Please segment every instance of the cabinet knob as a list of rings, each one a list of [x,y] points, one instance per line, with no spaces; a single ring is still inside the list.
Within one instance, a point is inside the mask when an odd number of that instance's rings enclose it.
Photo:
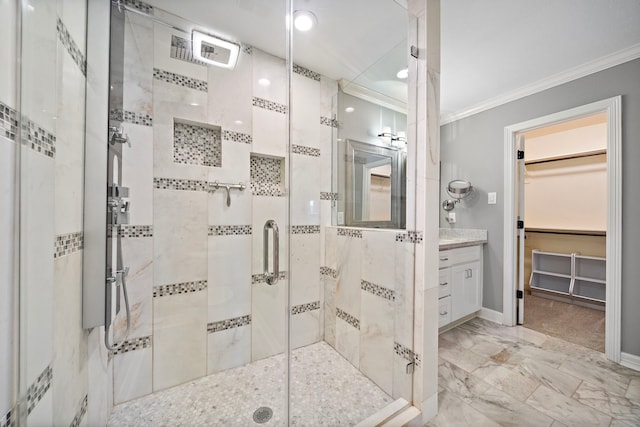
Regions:
[[[448,314],[448,311],[446,311],[438,313],[441,315],[439,316],[444,316]]]
[[[447,261],[448,259],[448,257],[440,257],[440,261]]]
[[[445,283],[440,283],[440,286],[444,286],[448,285],[448,282],[443,282]]]

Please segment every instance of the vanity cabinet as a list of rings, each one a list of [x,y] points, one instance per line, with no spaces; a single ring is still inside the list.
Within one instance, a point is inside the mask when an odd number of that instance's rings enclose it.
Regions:
[[[482,245],[473,246],[440,251],[439,274],[439,326],[443,326],[482,309]]]

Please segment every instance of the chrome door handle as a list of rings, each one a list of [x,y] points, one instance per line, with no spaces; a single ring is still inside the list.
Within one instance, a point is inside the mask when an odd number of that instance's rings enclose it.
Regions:
[[[265,282],[269,285],[274,285],[278,282],[279,276],[279,230],[275,220],[266,220],[263,230],[263,267]],[[273,252],[272,256],[273,264],[273,273],[269,273],[269,247],[268,243],[269,237],[269,229],[273,230]]]

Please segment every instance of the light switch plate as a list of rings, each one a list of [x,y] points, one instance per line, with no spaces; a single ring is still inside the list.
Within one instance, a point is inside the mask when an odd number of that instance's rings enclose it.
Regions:
[[[495,192],[489,192],[488,195],[488,204],[496,204],[497,202],[497,193]]]

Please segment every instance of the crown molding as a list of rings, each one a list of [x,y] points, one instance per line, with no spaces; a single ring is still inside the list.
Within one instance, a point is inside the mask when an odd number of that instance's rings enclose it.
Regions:
[[[635,59],[640,58],[640,43],[628,47],[597,59],[548,77],[528,85],[523,86],[519,88],[453,113],[442,115],[440,124],[444,125],[482,112],[519,99],[580,78]]]
[[[372,103],[401,113],[407,115],[407,104],[395,99],[360,85],[341,78],[338,82],[340,89],[345,93]]]

